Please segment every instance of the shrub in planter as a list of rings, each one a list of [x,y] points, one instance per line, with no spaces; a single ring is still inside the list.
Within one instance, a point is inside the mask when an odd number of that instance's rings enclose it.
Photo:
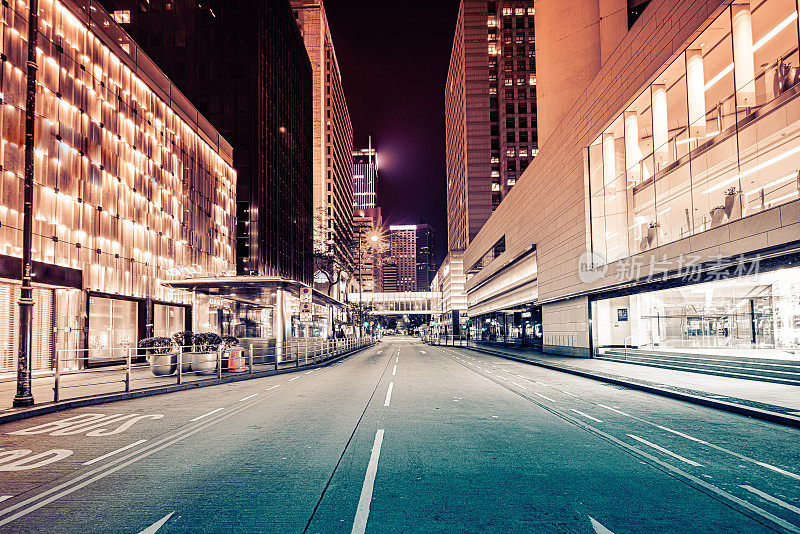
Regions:
[[[222,342],[222,338],[216,333],[207,332],[194,335],[194,346],[195,350],[192,355],[191,370],[196,373],[201,374],[208,374],[212,373],[216,370],[217,356],[216,351]]]
[[[193,351],[194,338],[195,336],[193,332],[189,331],[179,331],[171,335],[172,339],[178,347],[178,351],[188,355],[182,358],[182,372],[187,372],[191,370],[191,363],[192,357],[189,353]]]
[[[177,368],[177,353],[174,349],[173,340],[167,337],[152,337],[143,339],[139,343],[139,347],[146,350],[150,364],[151,372],[157,376],[164,376],[173,374]]]

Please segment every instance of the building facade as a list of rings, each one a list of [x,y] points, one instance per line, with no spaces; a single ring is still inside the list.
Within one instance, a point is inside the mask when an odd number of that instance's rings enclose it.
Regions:
[[[466,276],[463,269],[463,251],[452,251],[447,256],[434,276],[429,289],[441,295],[441,313],[436,319],[435,334],[462,336],[466,336],[468,316],[467,309],[467,298],[465,290]]]
[[[369,148],[356,151],[353,152],[353,210],[376,208],[376,186],[378,175],[377,151],[370,146]]]
[[[381,230],[382,224],[381,208],[362,208],[353,210],[353,225],[354,239],[359,255],[356,260],[355,282],[361,284],[357,287],[364,292],[372,292],[380,290],[380,266],[384,245],[383,241],[384,237]]]
[[[445,90],[448,242],[448,250],[464,250],[510,190],[538,152],[536,54],[533,0],[495,1],[461,0]]]
[[[417,291],[417,264],[416,260],[417,256],[417,225],[390,225],[389,230],[390,247],[389,254],[397,270],[397,287],[396,291],[413,292]]]
[[[352,221],[353,187],[353,165],[352,128],[348,109],[342,85],[342,80],[322,0],[291,0],[298,24],[302,30],[305,46],[313,68],[312,100],[313,104],[313,191],[315,222],[322,230],[315,239],[314,248],[316,252],[331,252],[349,265],[353,265],[353,236]]]
[[[790,65],[798,64],[798,5],[792,0],[738,1],[651,0],[635,20],[608,24],[608,13],[626,14],[626,5],[586,0],[579,2],[574,20],[564,17],[560,1],[537,1],[537,33],[542,81],[550,71],[574,70],[576,83],[567,89],[541,92],[541,107],[548,110],[546,137],[535,160],[465,252],[466,286],[473,336],[513,338],[521,330],[523,309],[541,312],[544,351],[591,357],[618,348],[787,359],[800,348],[800,136],[800,82]]]
[[[95,355],[109,356],[107,349],[131,349],[143,336],[166,335],[192,326],[191,294],[165,286],[169,282],[189,275],[220,276],[235,270],[234,237],[237,180],[229,144],[96,2],[41,0],[37,93],[33,246],[34,313],[32,369],[50,369],[57,355],[62,355],[63,369],[96,364]],[[9,327],[0,332],[0,373],[16,370],[22,241],[22,195],[27,47],[27,7],[22,2],[2,7],[2,109],[0,234],[0,318]]]
[[[426,223],[417,224],[416,227],[416,286],[418,291],[423,291],[430,287],[436,272],[436,268],[434,256],[435,238],[435,233],[433,227]]]
[[[238,171],[236,244],[237,272],[241,275],[279,276],[309,284],[313,277],[312,254],[312,70],[301,34],[288,1],[250,2],[239,0],[144,2],[137,0],[99,0],[113,17],[234,147],[234,166]]]

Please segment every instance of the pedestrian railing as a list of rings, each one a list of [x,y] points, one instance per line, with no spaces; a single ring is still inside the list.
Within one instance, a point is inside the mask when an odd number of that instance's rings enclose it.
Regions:
[[[435,335],[431,334],[423,337],[423,341],[432,345],[467,347],[470,347],[470,339],[466,336],[442,335]]]
[[[240,339],[240,346],[228,347],[221,346],[213,350],[202,351],[196,346],[175,346],[158,349],[129,347],[80,349],[57,349],[52,371],[34,374],[34,398],[41,398],[44,389],[51,385],[53,401],[90,395],[112,393],[214,378],[221,379],[224,375],[247,374],[313,366],[375,342],[371,335],[360,338],[327,339],[315,338],[297,338],[279,342],[273,339]],[[17,378],[10,376],[0,379],[0,387],[4,381],[7,390]]]

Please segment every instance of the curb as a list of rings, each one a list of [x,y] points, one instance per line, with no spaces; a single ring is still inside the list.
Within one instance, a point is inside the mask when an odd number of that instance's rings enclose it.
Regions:
[[[157,395],[168,393],[249,380],[325,367],[376,345],[372,344],[350,351],[320,363],[276,370],[268,370],[238,375],[229,375],[222,378],[210,378],[185,383],[151,387],[125,392],[112,393],[81,397],[63,401],[46,403],[32,408],[23,409],[19,411],[0,415],[0,424],[16,421],[69,409]]]
[[[586,371],[581,371],[539,361],[527,359],[498,351],[483,348],[469,347],[467,349],[492,355],[578,376],[612,384],[619,385],[649,393],[725,411],[790,427],[800,428],[800,417],[793,416],[737,404],[674,391],[644,384],[629,380],[615,378]]]

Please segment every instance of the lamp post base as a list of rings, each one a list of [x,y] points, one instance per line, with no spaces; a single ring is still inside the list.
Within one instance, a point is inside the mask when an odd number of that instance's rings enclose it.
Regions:
[[[19,407],[28,407],[34,405],[34,399],[32,395],[25,396],[15,396],[13,400],[12,406],[16,408]]]

